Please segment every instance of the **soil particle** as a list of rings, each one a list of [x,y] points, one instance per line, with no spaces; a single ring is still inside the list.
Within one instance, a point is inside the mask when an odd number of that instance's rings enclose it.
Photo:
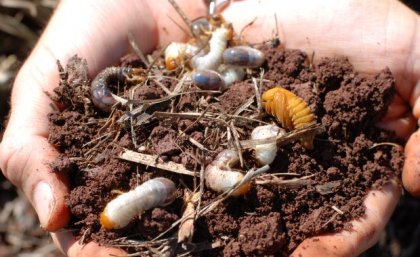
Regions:
[[[281,248],[286,242],[285,234],[281,228],[281,224],[280,213],[275,213],[273,212],[266,216],[248,216],[243,219],[240,224],[240,228],[238,238],[242,252],[247,256],[259,256],[274,255],[281,252]]]
[[[221,109],[225,112],[231,114],[235,112],[237,108],[241,106],[244,103],[251,97],[256,94],[253,86],[248,83],[244,82],[240,82],[240,83],[233,84],[230,88],[219,97]]]
[[[180,150],[176,143],[177,133],[172,129],[160,126],[156,126],[152,131],[151,136],[150,134],[152,145],[153,143],[155,153],[159,155],[172,155],[180,152]]]
[[[145,213],[141,218],[138,225],[138,229],[144,238],[150,240],[157,236],[161,233],[168,229],[172,224],[180,218],[179,216],[164,209],[159,208],[155,208],[150,212]]]

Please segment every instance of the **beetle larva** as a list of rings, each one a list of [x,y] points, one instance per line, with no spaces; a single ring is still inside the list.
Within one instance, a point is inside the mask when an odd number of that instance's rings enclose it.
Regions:
[[[307,104],[302,99],[291,92],[283,88],[279,87],[275,87],[266,91],[262,96],[262,101],[264,102],[264,106],[267,112],[276,118],[281,124],[284,127],[291,130],[298,129],[305,127],[309,125],[315,121],[315,116],[309,108]],[[310,135],[304,137],[300,140],[303,146],[307,149],[312,149],[313,145],[314,135]]]
[[[173,70],[180,66],[182,66],[187,59],[193,57],[191,56],[197,55],[200,51],[200,50],[197,46],[187,43],[181,43],[173,42],[166,47],[165,52],[165,65],[168,70]]]
[[[202,56],[195,56],[192,60],[193,68],[197,70],[209,69],[210,70],[216,70],[222,60],[222,52],[226,49],[228,38],[229,40],[230,30],[227,28],[222,27],[216,29],[212,33],[209,43],[210,50],[206,55]]]
[[[219,71],[223,78],[228,88],[229,87],[235,82],[242,81],[245,75],[245,71],[243,68],[239,67],[235,67],[223,65],[222,64],[219,68]]]
[[[265,58],[264,54],[260,51],[254,48],[246,46],[237,46],[235,47],[231,47],[226,49],[223,53],[223,61],[225,64],[249,68],[257,68],[261,66],[264,62]]]
[[[170,179],[159,177],[147,181],[134,189],[118,196],[107,204],[100,216],[100,222],[103,227],[107,229],[118,229],[126,226],[135,216],[140,215],[145,211],[158,206],[164,206],[169,204],[174,200],[176,189],[175,185]]]
[[[267,165],[271,164],[274,160],[277,154],[278,148],[275,139],[279,134],[284,134],[287,132],[283,129],[282,129],[275,125],[266,125],[262,126],[259,126],[254,129],[251,134],[251,139],[254,140],[274,138],[274,143],[260,144],[255,146],[255,156],[261,165]]]
[[[116,101],[111,91],[108,86],[111,81],[114,80],[121,82],[128,76],[132,74],[133,69],[128,67],[108,67],[100,72],[91,83],[90,94],[91,92],[91,99],[94,105],[101,110],[106,112],[110,111],[112,106],[116,103]]]
[[[236,165],[239,161],[239,157],[237,152],[233,150],[227,149],[218,154],[211,164],[208,165],[205,170],[205,180],[207,187],[217,192],[226,192],[233,188],[234,186],[242,180],[244,176],[241,172],[232,170],[230,167]],[[231,194],[234,196],[239,196],[244,194],[249,191],[250,183],[246,183],[240,187]]]

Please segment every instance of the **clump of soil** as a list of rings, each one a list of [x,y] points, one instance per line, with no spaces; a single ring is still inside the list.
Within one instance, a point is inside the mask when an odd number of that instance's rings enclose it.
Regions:
[[[365,209],[363,201],[369,189],[379,189],[391,179],[399,177],[403,162],[402,148],[389,145],[374,145],[383,142],[398,142],[392,133],[375,127],[375,123],[382,118],[395,92],[393,76],[387,68],[372,77],[357,73],[345,57],[322,59],[318,64],[309,64],[307,55],[300,51],[264,46],[263,50],[267,58],[263,81],[256,75],[259,93],[278,85],[288,89],[306,101],[325,131],[315,137],[313,150],[304,149],[298,140],[281,147],[269,172],[257,178],[245,196],[236,198],[228,198],[211,211],[197,219],[191,245],[197,246],[191,254],[195,256],[287,256],[306,238],[326,232],[336,232],[346,228],[349,221],[363,216]],[[51,126],[50,140],[62,153],[52,165],[55,171],[69,174],[73,188],[66,202],[74,217],[69,226],[78,237],[108,245],[121,244],[121,237],[134,234],[139,241],[151,240],[171,227],[183,214],[183,193],[185,188],[198,191],[200,182],[197,177],[173,173],[144,165],[127,162],[118,158],[124,148],[152,155],[164,162],[171,161],[181,164],[198,175],[201,166],[209,164],[219,151],[235,146],[235,135],[227,136],[227,127],[231,131],[236,127],[236,136],[241,140],[249,139],[250,131],[262,121],[275,124],[275,119],[262,111],[258,114],[255,87],[249,73],[244,81],[219,94],[201,93],[192,85],[187,83],[183,89],[183,94],[178,94],[147,109],[147,115],[131,118],[126,122],[117,122],[129,110],[119,106],[110,114],[98,111],[90,101],[87,65],[81,58],[74,57],[60,73],[61,79],[55,100],[65,105],[65,109],[50,115]],[[160,176],[167,177],[176,183],[179,197],[170,205],[149,210],[126,227],[118,230],[105,230],[99,223],[99,215],[110,200],[115,197],[115,190],[127,191],[148,180]],[[136,77],[126,81],[125,85],[119,85],[120,94],[128,98],[128,88],[135,86],[134,95],[139,99],[165,98],[165,89],[176,90],[180,82],[169,72],[158,81],[152,80],[135,84]],[[291,173],[300,183],[278,185],[275,173]],[[218,194],[205,188],[201,198],[201,206],[206,206],[217,198]],[[245,160],[243,171],[256,167],[250,149],[243,152]],[[143,246],[127,243],[125,249],[130,252],[147,251]],[[177,227],[162,237],[172,244]],[[127,57],[121,61],[124,66],[141,62]],[[331,206],[341,209],[342,214],[338,214]],[[205,118],[204,113],[219,115]]]

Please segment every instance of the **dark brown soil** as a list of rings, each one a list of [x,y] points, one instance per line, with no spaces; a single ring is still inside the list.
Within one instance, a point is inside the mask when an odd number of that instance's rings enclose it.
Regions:
[[[268,61],[264,66],[265,74],[261,92],[275,86],[285,87],[306,100],[326,132],[316,136],[313,150],[305,150],[298,141],[281,147],[269,173],[287,172],[296,173],[301,177],[313,175],[307,183],[292,187],[273,184],[258,185],[254,183],[249,193],[243,197],[228,199],[211,212],[196,221],[193,243],[217,243],[218,247],[192,254],[199,256],[286,256],[304,239],[317,234],[345,229],[347,221],[364,215],[363,199],[370,188],[379,189],[392,178],[399,177],[403,162],[402,148],[385,145],[374,147],[375,142],[398,142],[392,133],[377,128],[373,125],[383,116],[395,92],[393,75],[386,69],[373,76],[359,75],[346,58],[324,59],[316,64],[309,64],[307,56],[298,50],[273,49],[264,47]],[[182,194],[186,186],[193,190],[198,183],[197,179],[123,161],[116,158],[125,147],[136,151],[138,146],[145,146],[143,152],[183,164],[189,169],[199,172],[201,155],[196,146],[188,141],[191,137],[206,148],[204,163],[209,164],[216,154],[228,146],[221,140],[210,133],[226,131],[220,124],[204,119],[196,122],[196,118],[154,117],[132,129],[129,124],[120,124],[115,121],[125,112],[118,110],[110,116],[97,111],[90,102],[86,66],[81,59],[75,57],[67,65],[58,88],[56,100],[64,104],[65,110],[50,115],[51,125],[50,141],[63,153],[52,166],[56,172],[67,172],[72,180],[72,189],[67,202],[74,216],[69,228],[74,229],[77,236],[107,244],[114,244],[119,237],[136,234],[138,240],[150,240],[167,229],[182,216]],[[151,178],[163,175],[173,180],[179,188],[177,200],[169,206],[148,211],[139,219],[135,219],[125,229],[108,231],[100,226],[98,216],[108,201],[114,197],[113,189],[126,191]],[[177,112],[188,112],[207,108],[201,99],[207,99],[213,112],[232,114],[255,93],[249,76],[245,81],[237,84],[216,98],[211,95],[184,94],[161,106],[162,110],[173,110]],[[159,88],[151,83],[137,91],[139,98],[151,99],[165,95],[161,91],[153,93],[153,88]],[[256,124],[235,122],[241,140],[249,138],[249,133]],[[202,197],[202,206],[212,202],[218,194],[206,189]],[[170,90],[175,87],[176,81],[167,79],[163,82]],[[247,160],[245,170],[252,168],[253,162]],[[262,116],[263,121],[274,122],[272,117]],[[344,214],[338,215],[331,206],[339,208]],[[244,152],[244,156],[251,157],[251,152]],[[197,90],[192,87],[185,91]]]

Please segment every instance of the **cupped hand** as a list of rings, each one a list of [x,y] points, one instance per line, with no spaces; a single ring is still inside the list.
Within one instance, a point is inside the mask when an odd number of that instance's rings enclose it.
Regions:
[[[278,21],[279,36],[286,48],[302,49],[308,53],[315,52],[315,62],[318,57],[341,55],[347,56],[358,71],[369,73],[374,73],[388,66],[396,79],[397,94],[392,103],[384,120],[378,125],[395,131],[398,136],[409,139],[405,148],[406,159],[403,171],[403,183],[406,189],[414,195],[420,196],[420,131],[414,132],[420,116],[420,17],[397,0],[360,0],[342,1],[330,0],[324,1],[302,0],[298,1],[276,0],[250,0],[232,3],[224,12],[224,17],[229,21],[233,22],[235,30],[239,31],[253,21],[252,25],[245,29],[243,34],[248,41],[257,42],[273,38],[275,29],[275,13]],[[366,214],[362,219],[352,222],[353,230],[310,238],[301,243],[292,256],[357,256],[375,243],[391,215],[400,196],[400,191],[395,183],[391,183],[380,191],[370,191],[365,202]]]
[[[93,0],[63,0],[60,4],[35,48],[19,72],[14,84],[11,100],[11,115],[0,148],[0,168],[8,179],[18,187],[22,189],[36,210],[42,227],[49,231],[56,231],[52,236],[54,240],[63,252],[69,256],[104,256],[124,254],[121,250],[100,247],[94,243],[82,246],[76,242],[69,231],[58,231],[68,223],[71,214],[65,204],[65,197],[69,191],[67,178],[61,174],[51,171],[49,165],[58,154],[55,148],[48,143],[49,125],[47,114],[51,112],[51,101],[46,92],[53,93],[53,89],[58,85],[59,77],[56,60],[65,64],[75,53],[88,61],[90,77],[95,76],[100,70],[117,62],[119,58],[129,51],[128,32],[133,33],[142,51],[147,53],[165,42],[185,40],[185,34],[170,20],[174,18],[179,25],[183,23],[168,1],[115,0],[111,1]],[[206,15],[207,11],[204,3],[198,1],[178,0],[177,2],[190,18],[195,18]]]
[[[168,17],[177,19],[179,24],[183,23],[166,0],[152,2],[140,1],[63,0],[39,42],[17,76],[12,95],[12,112],[0,149],[0,167],[8,178],[25,192],[38,213],[42,225],[46,230],[55,231],[67,224],[70,215],[63,198],[68,192],[66,177],[51,172],[48,165],[59,153],[48,143],[48,123],[47,114],[51,112],[49,99],[45,92],[51,92],[58,82],[58,73],[55,63],[57,59],[64,63],[75,54],[87,59],[91,76],[95,75],[99,70],[116,62],[128,49],[127,33],[133,31],[142,50],[147,52],[170,41],[181,41],[185,36]],[[420,34],[416,29],[419,23],[418,16],[395,0],[381,1],[338,1],[332,0],[315,2],[310,0],[292,1],[266,0],[250,1],[233,2],[224,13],[224,17],[233,22],[236,32],[256,17],[256,22],[243,33],[250,41],[259,42],[273,37],[273,15],[278,15],[280,39],[289,48],[299,48],[309,52],[316,51],[316,57],[338,55],[347,55],[358,70],[372,73],[388,66],[396,77],[399,94],[382,125],[394,129],[401,137],[408,137],[413,131],[416,122],[413,115],[418,119],[420,115],[420,103],[415,104],[420,93],[419,76],[419,50],[417,44]],[[390,216],[399,197],[398,187],[392,183],[383,190],[371,192],[366,200],[367,212],[365,219],[353,222],[353,230],[306,240],[295,251],[303,256],[356,256],[374,243]],[[420,173],[420,132],[412,134],[406,148],[407,160],[404,169],[404,180],[407,189],[414,194],[420,194],[420,183],[410,178]],[[92,243],[85,247],[78,245],[68,232],[61,232],[53,235],[55,242],[70,256],[101,256],[122,253],[118,250],[101,248]],[[207,12],[200,1],[178,1],[181,7],[191,19],[203,15]]]

